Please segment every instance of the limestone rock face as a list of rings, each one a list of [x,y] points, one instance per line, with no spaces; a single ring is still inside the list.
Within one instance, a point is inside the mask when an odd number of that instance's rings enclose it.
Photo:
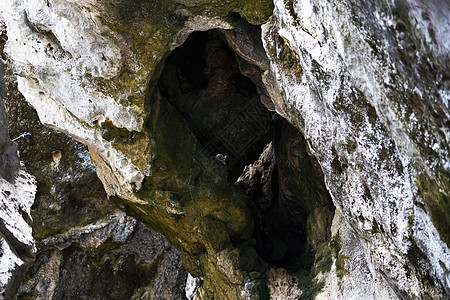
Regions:
[[[111,299],[153,299],[157,298],[172,299],[184,299],[184,285],[187,273],[181,268],[181,255],[161,234],[151,231],[135,219],[128,217],[106,198],[106,194],[91,162],[87,147],[77,142],[71,137],[44,126],[40,123],[36,113],[19,92],[12,76],[8,76],[8,91],[5,98],[5,103],[9,118],[9,132],[15,137],[26,131],[29,135],[16,141],[23,161],[28,171],[34,175],[37,182],[38,192],[31,206],[32,227],[36,248],[35,259],[29,262],[30,266],[22,278],[16,279],[18,289],[16,299],[72,299],[81,297]]]
[[[183,255],[183,267],[190,273],[189,282],[202,283],[189,290],[189,299],[256,299],[300,297],[304,299],[436,299],[448,297],[450,282],[450,204],[449,112],[450,86],[450,7],[446,1],[382,0],[179,1],[4,0],[0,8],[0,51],[27,102],[35,108],[42,123],[68,134],[88,147],[95,168],[109,198],[130,216],[102,207],[111,214],[109,220],[91,218],[90,213],[70,219],[77,231],[61,230],[49,240],[44,230],[39,242],[57,248],[76,235],[78,245],[42,253],[45,267],[54,270],[79,258],[87,269],[90,243],[108,236],[113,241],[135,224],[131,216],[163,234]],[[58,225],[65,206],[90,211],[75,193],[69,196],[48,182],[48,193],[60,201],[58,205],[45,208],[55,213],[56,219],[37,218],[42,228]],[[65,150],[60,147],[52,151],[48,169],[56,179],[64,168]],[[145,288],[142,293],[151,298],[154,291]],[[283,278],[298,289],[280,283]],[[81,266],[73,275],[83,273]]]
[[[7,127],[8,121],[3,100],[3,98],[6,94],[6,85],[4,79],[4,64],[0,58],[0,299],[11,299],[20,283],[22,274],[28,266],[32,263],[34,254],[36,250],[30,224],[31,222],[30,209],[34,201],[36,190],[36,180],[24,170],[24,167],[19,165],[19,159],[17,153],[17,145],[10,140]]]
[[[308,141],[311,154],[317,158],[324,173],[326,183],[338,211],[334,234],[341,239],[345,275],[327,279],[325,291],[317,297],[349,299],[389,297],[398,298],[438,298],[450,292],[449,270],[450,266],[448,203],[450,187],[449,142],[449,94],[450,40],[449,5],[446,1],[421,2],[417,1],[275,1],[274,17],[263,27],[263,41],[271,62],[271,74],[268,78],[276,88],[272,90],[273,99],[277,110],[299,129]],[[337,268],[338,258],[333,262]]]
[[[146,135],[138,136],[133,143],[119,146],[102,138],[102,130],[98,125],[107,119],[114,127],[141,132],[145,118],[144,99],[150,80],[167,52],[183,41],[192,30],[206,30],[212,28],[232,28],[224,20],[228,13],[235,11],[247,16],[255,22],[268,17],[271,12],[272,4],[267,1],[232,1],[226,5],[213,5],[205,10],[205,1],[153,1],[148,3],[144,1],[41,1],[12,1],[3,3],[0,13],[9,38],[4,50],[13,63],[20,91],[37,110],[43,123],[68,133],[84,143],[106,160],[114,176],[103,176],[108,194],[116,194],[133,199],[132,192],[133,185],[139,187],[145,175],[149,173],[150,141]]]

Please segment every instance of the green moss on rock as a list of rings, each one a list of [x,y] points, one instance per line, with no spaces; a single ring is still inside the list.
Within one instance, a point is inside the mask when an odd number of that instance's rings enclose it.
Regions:
[[[335,266],[336,264],[336,272],[337,276],[341,281],[344,276],[349,275],[349,271],[345,269],[345,260],[350,258],[349,257],[342,254],[341,251],[342,247],[342,243],[338,235],[335,235],[330,242],[330,249],[334,258],[336,259]]]
[[[170,242],[184,253],[183,265],[192,275],[205,277],[204,292],[212,298],[237,299],[250,272],[260,271],[258,258],[251,245],[242,242],[250,238],[252,231],[252,219],[247,204],[247,199],[243,192],[227,181],[226,167],[217,162],[214,158],[207,155],[185,120],[172,106],[168,101],[155,94],[149,96],[149,111],[153,112],[146,125],[149,136],[155,141],[151,166],[151,174],[145,178],[141,188],[135,195],[149,204],[145,205],[130,202],[117,197],[111,197],[125,211],[141,220],[151,228],[164,234]],[[224,269],[219,267],[221,256],[226,261]]]
[[[125,128],[119,128],[113,125],[113,124],[109,119],[101,123],[102,132],[102,136],[106,141],[112,142],[112,146],[116,149],[128,155],[131,159],[133,164],[139,168],[144,174],[148,167],[151,154],[151,142],[146,133],[135,131],[130,131]]]
[[[44,240],[45,238],[52,237],[65,232],[71,228],[65,227],[67,228],[60,228],[62,227],[56,228],[52,227],[48,227],[46,228],[36,228],[38,229],[34,231],[33,236],[37,242]]]
[[[303,73],[303,69],[299,61],[300,61],[299,57],[295,51],[290,48],[289,42],[282,37],[278,35],[274,41],[274,44],[268,45],[267,50],[272,52],[271,57],[277,57],[279,63],[287,75],[295,76],[299,81]]]
[[[272,1],[268,0],[245,0],[241,12],[242,17],[243,17],[250,23],[254,25],[258,25],[266,22],[273,13],[274,6]]]
[[[417,176],[416,179],[419,190],[429,209],[431,219],[441,238],[447,245],[450,245],[450,233],[448,229],[450,228],[450,202],[449,198],[450,186],[450,180],[447,178],[442,189],[435,180],[424,176]]]
[[[253,24],[262,24],[272,15],[273,3],[267,0],[245,1],[122,1],[115,5],[105,4],[107,13],[98,20],[111,30],[113,39],[121,38],[120,43],[131,46],[122,50],[124,64],[119,75],[111,80],[92,78],[100,90],[112,95],[123,95],[118,99],[124,106],[136,106],[143,118],[149,116],[144,129],[145,133],[132,132],[116,127],[108,120],[102,124],[104,138],[112,143],[113,147],[130,156],[134,164],[143,170],[150,166],[149,175],[145,177],[141,189],[134,194],[147,205],[135,203],[116,197],[110,198],[121,208],[142,221],[150,227],[163,233],[173,245],[184,252],[184,265],[193,275],[206,277],[203,290],[211,298],[238,299],[250,272],[260,272],[258,257],[250,244],[243,242],[251,237],[253,225],[245,194],[227,180],[228,169],[206,153],[182,115],[168,103],[166,99],[162,99],[154,88],[161,71],[162,64],[171,50],[178,34],[188,20],[194,16],[217,17],[225,21],[238,14]],[[225,253],[229,254],[226,259],[231,271],[218,268],[218,258]],[[255,284],[257,291],[265,284]]]
[[[111,30],[111,34],[107,33],[118,45],[130,45],[121,48],[124,63],[119,75],[114,78],[106,80],[101,78],[88,78],[90,83],[94,84],[98,90],[110,95],[118,95],[117,99],[125,106],[136,106],[140,112],[144,113],[145,97],[144,91],[151,79],[158,76],[156,71],[159,65],[170,52],[179,33],[184,27],[186,22],[196,16],[203,16],[213,18],[218,18],[233,25],[230,15],[238,14],[252,24],[261,24],[267,21],[273,11],[273,4],[271,0],[219,1],[206,0],[200,1],[166,1],[158,0],[154,1],[120,1],[116,4],[105,2],[105,14],[98,18],[99,22]]]

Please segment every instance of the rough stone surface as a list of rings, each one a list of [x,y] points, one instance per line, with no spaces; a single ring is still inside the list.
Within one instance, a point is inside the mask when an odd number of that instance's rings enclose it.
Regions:
[[[231,29],[241,16],[256,25],[268,20],[273,8],[271,1],[161,1],[24,1],[10,0],[0,7],[2,30],[8,36],[3,51],[17,79],[18,89],[36,110],[42,123],[66,133],[89,146],[93,162],[107,192],[117,204],[155,229],[162,231],[176,247],[184,251],[184,262],[191,272],[214,274],[220,261],[222,269],[202,286],[211,295],[235,298],[246,291],[245,282],[250,278],[248,273],[259,269],[258,258],[247,238],[251,233],[251,219],[244,194],[227,181],[226,168],[217,166],[217,161],[207,153],[200,154],[200,160],[190,160],[191,155],[203,151],[185,122],[171,106],[165,103],[160,106],[153,91],[164,60],[173,48],[181,44],[192,31],[203,31],[213,28]],[[174,147],[175,132],[187,144],[182,147]],[[57,149],[56,156],[61,155],[60,165],[65,157],[63,149]],[[253,289],[261,289],[261,285],[255,285]],[[170,130],[174,136],[167,135]]]
[[[378,297],[386,284],[396,292],[389,295],[395,298],[442,298],[449,293],[449,280],[450,254],[448,246],[449,146],[448,81],[450,61],[448,48],[450,27],[448,21],[450,14],[448,3],[444,1],[421,2],[409,1],[333,1],[275,1],[274,17],[263,27],[263,41],[271,62],[271,73],[267,77],[275,87],[270,94],[282,94],[272,98],[278,111],[303,132],[310,145],[310,151],[318,159],[334,203],[351,233],[342,230],[337,233],[343,248],[337,254],[346,256],[343,266],[345,270],[337,279],[342,289],[334,291],[335,298],[352,299]]]
[[[8,121],[3,100],[6,94],[6,85],[4,79],[4,63],[0,57],[0,299],[11,299],[15,293],[19,284],[23,273],[33,260],[35,251],[35,247],[30,224],[31,223],[30,208],[33,203],[36,191],[36,183],[34,177],[25,172],[24,167],[19,165],[19,158],[17,152],[17,145],[10,140],[8,132]]]
[[[276,300],[292,300],[299,299],[302,293],[302,289],[298,288],[298,283],[296,278],[288,273],[284,269],[280,269],[270,268],[266,273],[268,277],[268,287],[270,291],[271,299]]]
[[[185,299],[184,292],[184,286],[187,274],[181,267],[181,254],[172,247],[162,235],[151,231],[136,221],[119,214],[111,217],[103,223],[94,224],[84,228],[73,229],[66,233],[50,237],[37,244],[39,252],[35,263],[27,272],[24,280],[17,294],[17,299],[71,299],[75,298],[104,299]]]
[[[17,141],[21,155],[27,168],[36,178],[38,191],[31,210],[33,235],[36,240],[36,259],[27,271],[16,296],[17,299],[71,299],[80,297],[110,299],[184,299],[184,283],[186,279],[186,273],[181,267],[181,254],[172,247],[163,236],[149,230],[142,224],[120,212],[117,207],[108,200],[102,185],[97,177],[86,147],[64,134],[43,126],[39,121],[36,113],[17,90],[15,82],[10,80],[5,101],[9,117],[9,128],[12,135],[19,136],[23,131],[31,134]]]
[[[149,172],[150,146],[151,142],[146,135],[141,135],[134,142],[119,146],[102,138],[102,128],[97,125],[107,118],[115,127],[141,132],[145,118],[144,99],[148,83],[169,50],[184,40],[191,31],[215,28],[232,28],[225,20],[230,12],[241,13],[254,22],[262,22],[270,16],[272,5],[271,1],[232,1],[226,4],[219,2],[206,9],[204,1],[137,1],[84,1],[80,2],[60,0],[46,2],[38,0],[30,1],[10,0],[2,5],[0,13],[9,36],[15,36],[6,42],[5,50],[17,73],[19,89],[38,112],[43,123],[69,133],[106,159],[114,176],[102,177],[110,179],[109,185],[105,184],[108,193],[135,199],[132,192],[133,185],[140,187],[142,181]]]
[[[445,299],[450,292],[449,211],[450,169],[449,148],[450,8],[446,1],[384,0],[361,1],[357,0],[275,0],[272,18],[272,1],[132,1],[8,0],[0,9],[1,34],[8,37],[1,55],[7,59],[17,77],[18,87],[29,103],[35,107],[42,122],[67,133],[89,146],[92,159],[108,195],[125,211],[165,234],[171,243],[183,252],[183,265],[192,275],[204,279],[194,298],[267,299],[267,263],[282,267],[295,274],[303,299],[354,299],[369,298],[414,299]],[[247,121],[259,113],[246,114],[230,103],[247,103],[238,84],[242,74],[251,79],[258,97],[269,110],[275,110],[297,128],[303,136],[275,119],[264,124],[276,133],[271,138],[275,154],[265,167],[257,167],[264,159],[246,148],[232,159],[242,160],[240,164],[228,164],[225,144],[237,148],[239,132],[248,132]],[[221,33],[209,32],[216,40],[201,40],[197,47],[206,54],[191,67],[194,74],[185,74],[187,61],[169,55],[174,48],[190,42],[189,33],[221,28]],[[250,165],[266,178],[247,176],[248,182],[255,182],[246,194],[234,185],[237,166]],[[299,239],[296,248],[274,240],[283,224],[282,212],[289,213],[288,223]],[[65,155],[56,148],[52,162],[62,165]],[[259,29],[242,22],[241,16],[252,24],[266,23],[259,38]],[[232,129],[225,140],[220,138],[221,128]],[[265,200],[279,215],[264,211]],[[236,54],[217,44],[225,41]],[[237,116],[240,126],[228,127]],[[290,294],[290,289],[279,289],[277,293]],[[70,247],[67,258],[79,250]],[[288,264],[285,258],[296,258]]]

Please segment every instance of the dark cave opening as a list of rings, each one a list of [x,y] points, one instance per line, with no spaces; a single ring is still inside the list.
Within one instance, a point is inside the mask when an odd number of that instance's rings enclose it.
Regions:
[[[227,178],[230,183],[236,184],[246,192],[254,223],[253,237],[256,241],[255,249],[262,260],[272,266],[281,267],[291,272],[295,272],[301,269],[309,269],[314,261],[314,251],[320,243],[314,240],[319,236],[325,241],[330,239],[330,228],[334,207],[323,182],[323,176],[317,163],[306,151],[306,141],[298,130],[283,118],[274,112],[270,112],[261,102],[259,90],[252,79],[243,75],[243,60],[227,43],[223,33],[217,29],[204,32],[195,32],[190,35],[184,44],[175,49],[166,59],[156,88],[161,98],[167,100],[186,121],[203,148],[203,153],[215,159],[217,163],[227,170]],[[325,230],[314,232],[314,237],[308,236],[312,229],[313,218],[322,217]],[[325,213],[316,214],[318,209]]]
[[[197,138],[204,148],[205,154],[214,156],[218,161],[227,166],[229,181],[234,182],[242,172],[244,166],[257,159],[262,149],[270,140],[270,134],[272,126],[271,114],[260,101],[258,93],[252,81],[241,73],[234,53],[220,36],[220,31],[196,32],[192,33],[183,45],[175,49],[167,59],[158,83],[159,91],[181,115],[186,119]]]

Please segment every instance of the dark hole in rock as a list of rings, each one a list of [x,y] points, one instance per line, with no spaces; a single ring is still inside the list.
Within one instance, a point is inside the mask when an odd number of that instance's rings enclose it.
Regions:
[[[261,102],[255,86],[252,81],[241,73],[234,53],[220,37],[220,31],[193,32],[184,44],[173,51],[167,59],[158,84],[162,96],[167,99],[176,110],[185,118],[190,125],[192,130],[204,148],[205,154],[215,157],[219,162],[228,165],[228,176],[230,181],[234,182],[241,173],[244,166],[257,159],[262,149],[270,140],[270,133],[272,125],[271,115]]]
[[[252,211],[255,222],[254,235],[258,254],[267,262],[278,267],[282,267],[291,272],[296,272],[301,269],[306,270],[310,269],[314,261],[315,252],[329,242],[331,221],[334,213],[334,206],[323,180],[323,175],[317,161],[306,152],[306,141],[300,132],[283,118],[277,115],[274,119],[271,143],[266,147],[258,160],[245,169],[237,184],[246,189],[246,193],[252,198]]]
[[[231,24],[235,23],[242,22],[242,18],[240,14],[236,12],[231,12],[229,13],[228,13],[227,17],[227,21],[231,23]]]
[[[256,241],[255,249],[260,257],[269,264],[295,272],[301,269],[309,270],[313,264],[315,251],[330,240],[330,225],[335,210],[325,186],[320,168],[314,158],[308,155],[304,138],[298,130],[277,114],[269,111],[262,103],[255,84],[247,77],[242,74],[237,60],[241,60],[227,44],[221,32],[216,30],[204,32],[193,32],[184,44],[174,50],[166,59],[157,86],[161,99],[156,101],[168,101],[181,115],[187,122],[201,145],[205,154],[215,158],[218,164],[226,165],[229,182],[235,183],[245,190],[248,196],[254,222],[254,230],[253,237]],[[184,141],[180,140],[180,148]]]
[[[406,26],[403,24],[401,23],[399,23],[397,24],[395,29],[399,32],[406,32],[407,30]]]

